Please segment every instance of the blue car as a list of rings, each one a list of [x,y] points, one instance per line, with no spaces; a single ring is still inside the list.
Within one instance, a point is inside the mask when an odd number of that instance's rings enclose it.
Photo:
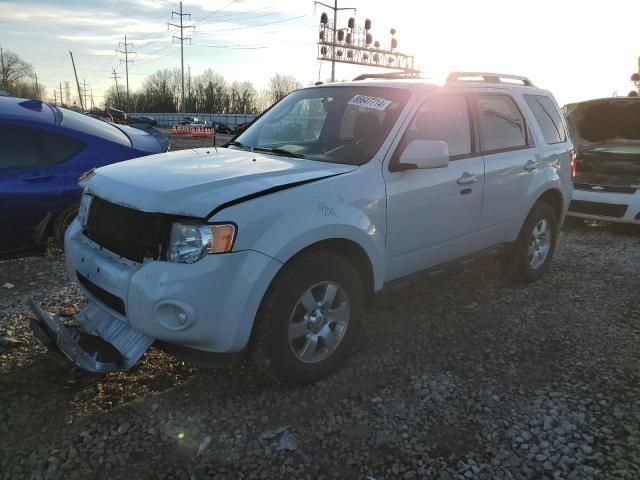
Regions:
[[[42,250],[51,235],[60,245],[66,228],[76,215],[80,200],[81,190],[77,183],[82,174],[94,168],[138,157],[167,151],[169,144],[167,137],[157,130],[147,126],[136,128],[102,122],[82,114],[39,101],[8,97],[0,97],[0,256],[4,257],[35,250]]]

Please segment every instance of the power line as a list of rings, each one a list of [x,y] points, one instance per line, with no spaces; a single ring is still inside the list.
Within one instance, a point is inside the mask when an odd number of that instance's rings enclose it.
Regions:
[[[195,25],[207,19],[230,6],[238,1],[239,0],[231,0],[231,1],[227,3],[227,4],[211,13],[200,19],[194,22],[194,26]]]
[[[184,40],[188,40],[191,44],[191,39],[184,36],[184,28],[192,28],[196,29],[194,25],[190,25],[186,26],[183,23],[183,19],[185,16],[191,19],[191,15],[188,13],[183,13],[182,2],[180,0],[180,11],[178,12],[172,11],[172,20],[175,16],[179,16],[180,20],[180,25],[168,23],[169,26],[180,27],[180,36],[172,36],[172,39],[176,38],[180,40],[181,56],[181,109],[184,114],[185,108],[184,81],[184,52],[183,48],[184,44]]]

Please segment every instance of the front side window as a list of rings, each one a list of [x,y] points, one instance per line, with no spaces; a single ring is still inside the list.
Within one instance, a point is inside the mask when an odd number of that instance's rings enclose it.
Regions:
[[[538,95],[523,95],[541,129],[543,134],[544,139],[547,144],[564,143],[567,138],[565,129],[561,119],[561,115],[554,103],[549,97]]]
[[[413,140],[438,140],[445,141],[449,147],[449,154],[452,159],[472,153],[472,137],[467,102],[464,96],[456,95],[431,97],[422,104],[405,133],[397,150],[395,156],[399,156],[404,148]]]
[[[390,87],[342,87],[328,86],[300,90],[293,92],[259,118],[229,146],[235,148],[312,160],[359,165],[370,160],[388,135],[410,96],[409,90]]]
[[[526,125],[523,117],[513,99],[507,95],[485,94],[478,95],[480,141],[482,151],[487,152],[523,148],[527,147]]]
[[[51,165],[62,163],[78,153],[85,146],[80,142],[61,134],[35,129],[19,127],[0,126],[0,164],[0,168],[16,168]]]

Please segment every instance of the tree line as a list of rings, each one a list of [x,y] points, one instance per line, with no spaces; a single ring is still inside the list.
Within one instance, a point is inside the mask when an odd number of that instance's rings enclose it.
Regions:
[[[184,111],[192,113],[249,114],[261,112],[293,90],[303,86],[293,76],[276,74],[270,80],[267,88],[261,91],[257,90],[251,81],[240,81],[227,82],[223,76],[209,68],[201,74],[185,79],[185,100]],[[105,106],[116,108],[130,112],[181,112],[181,73],[178,68],[160,70],[147,77],[139,89],[130,93],[127,101],[125,89],[119,83],[117,91],[115,85],[109,88],[105,95]]]
[[[221,74],[208,69],[201,74],[185,79],[185,111],[192,113],[247,114],[260,113],[292,91],[303,86],[296,78],[290,75],[275,74],[269,81],[267,88],[259,90],[249,81],[239,81],[227,82]],[[134,91],[130,90],[128,100],[124,86],[119,83],[117,88],[113,85],[104,93],[104,106],[132,112],[146,112],[153,113],[181,111],[181,73],[179,68],[159,70],[145,78],[141,87]],[[36,74],[32,65],[13,52],[4,49],[0,69],[0,91],[6,91],[9,95],[18,97],[44,99],[47,95],[46,87],[36,82]],[[50,99],[61,105],[62,99],[54,97]],[[75,101],[73,105],[62,105],[68,108],[79,108]]]

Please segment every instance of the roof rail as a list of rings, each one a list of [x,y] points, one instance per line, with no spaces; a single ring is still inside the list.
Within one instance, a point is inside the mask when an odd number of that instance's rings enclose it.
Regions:
[[[416,70],[414,71],[401,71],[397,72],[377,73],[367,73],[356,76],[352,81],[358,81],[368,79],[402,79],[421,78],[419,75],[420,71]]]
[[[501,83],[505,83],[509,84],[516,83],[512,81],[522,82],[523,85],[533,87],[533,84],[527,77],[509,74],[492,73],[482,72],[451,72],[447,78],[447,83],[458,82],[463,82],[467,81],[472,82]],[[510,81],[503,81],[505,80],[512,80]]]

